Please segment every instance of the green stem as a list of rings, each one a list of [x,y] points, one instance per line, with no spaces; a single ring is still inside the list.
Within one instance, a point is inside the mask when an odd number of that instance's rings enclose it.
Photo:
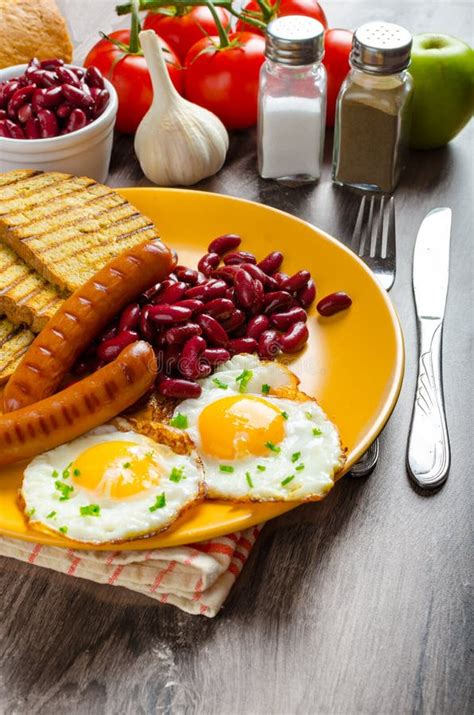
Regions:
[[[214,20],[217,29],[220,42],[220,49],[224,48],[229,47],[230,44],[227,33],[223,26],[221,21],[211,0],[204,0],[204,3],[208,8]]]
[[[186,7],[205,6],[206,2],[202,0],[139,0],[139,11],[158,10],[163,7],[178,6]],[[128,2],[116,6],[115,10],[119,16],[129,14],[132,10],[132,2]],[[217,7],[221,7],[230,10],[231,0],[214,0],[213,4]]]
[[[130,53],[135,54],[139,52],[140,50],[139,32],[141,31],[141,26],[139,16],[139,0],[132,0],[131,7],[131,15],[132,13],[131,21],[130,44]]]

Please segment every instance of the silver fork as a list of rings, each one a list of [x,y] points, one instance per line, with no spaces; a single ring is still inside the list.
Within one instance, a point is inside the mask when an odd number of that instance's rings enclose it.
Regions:
[[[361,200],[351,243],[352,250],[366,263],[385,290],[389,291],[394,284],[396,273],[396,238],[394,197],[390,197],[387,203],[386,197],[382,195],[378,209],[376,209],[376,195],[371,195],[368,211],[367,219],[365,220],[367,197],[365,194]],[[377,438],[357,463],[352,467],[350,475],[354,477],[361,477],[366,476],[372,472],[376,465],[379,457],[379,442]],[[384,215],[388,213],[388,220],[384,221]],[[384,211],[388,202],[388,211]]]

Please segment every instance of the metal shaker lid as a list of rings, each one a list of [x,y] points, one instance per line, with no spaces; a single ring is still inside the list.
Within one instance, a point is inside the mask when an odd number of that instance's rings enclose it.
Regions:
[[[359,27],[354,34],[350,60],[352,65],[367,72],[379,74],[393,74],[409,67],[412,42],[412,37],[409,31],[398,25],[385,22],[369,22]]]
[[[266,43],[265,54],[268,59],[287,65],[307,65],[321,60],[324,54],[324,28],[321,23],[312,18],[299,15],[291,15],[274,19],[269,23],[266,33]]]

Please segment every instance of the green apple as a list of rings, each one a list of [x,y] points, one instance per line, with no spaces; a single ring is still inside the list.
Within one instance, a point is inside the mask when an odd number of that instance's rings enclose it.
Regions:
[[[417,149],[427,149],[443,146],[456,136],[472,117],[474,106],[474,51],[465,43],[449,35],[427,33],[413,36],[412,61],[409,70],[414,80],[413,110],[410,146]]]

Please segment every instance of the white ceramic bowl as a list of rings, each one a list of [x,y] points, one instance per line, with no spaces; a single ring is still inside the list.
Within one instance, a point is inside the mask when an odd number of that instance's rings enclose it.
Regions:
[[[70,134],[50,138],[29,140],[0,137],[0,173],[20,168],[68,173],[79,176],[87,176],[100,182],[106,181],[109,168],[113,139],[113,131],[118,105],[117,93],[111,83],[105,79],[105,85],[110,95],[108,105],[102,114],[90,124]],[[28,65],[22,64],[0,70],[0,82],[17,77],[23,74]]]

